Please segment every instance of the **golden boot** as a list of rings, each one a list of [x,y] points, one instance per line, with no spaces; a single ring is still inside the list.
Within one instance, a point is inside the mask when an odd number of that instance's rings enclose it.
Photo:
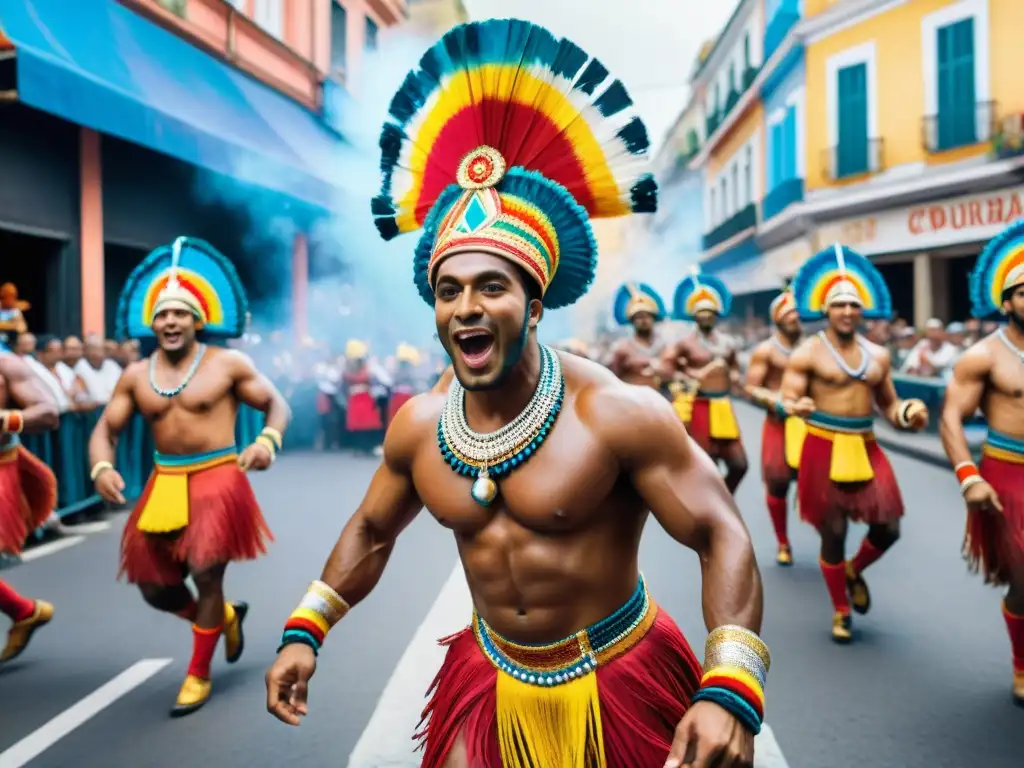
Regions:
[[[838,644],[849,644],[853,640],[852,631],[852,621],[850,615],[839,612],[835,612],[833,620],[832,633],[832,640]]]
[[[53,617],[54,609],[52,605],[42,600],[35,600],[34,605],[34,610],[31,616],[13,624],[9,631],[5,647],[0,655],[0,663],[8,662],[19,656],[26,648],[34,632],[48,623]]]
[[[851,605],[854,611],[862,615],[867,614],[871,606],[871,599],[870,592],[862,574],[857,573],[854,569],[852,561],[846,561],[846,572],[847,590],[850,597]]]
[[[239,601],[232,603],[226,602],[225,607],[223,637],[224,637],[226,659],[228,663],[234,663],[238,661],[243,653],[245,644],[243,626],[249,607],[247,603]]]
[[[172,717],[180,717],[196,711],[206,704],[211,695],[213,681],[188,674],[185,679],[179,691],[175,706],[170,713]]]

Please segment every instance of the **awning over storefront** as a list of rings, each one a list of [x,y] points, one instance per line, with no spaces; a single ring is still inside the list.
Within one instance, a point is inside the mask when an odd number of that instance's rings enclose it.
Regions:
[[[25,104],[95,130],[137,143],[203,168],[285,194],[319,207],[329,207],[337,192],[325,173],[334,165],[340,138],[321,124],[318,118],[305,108],[111,0],[0,0],[0,28],[16,49],[17,97]]]

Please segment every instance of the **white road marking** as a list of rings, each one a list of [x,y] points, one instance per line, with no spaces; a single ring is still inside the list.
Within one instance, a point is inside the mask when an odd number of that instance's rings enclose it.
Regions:
[[[85,540],[85,536],[81,535],[76,535],[62,538],[37,546],[32,547],[21,553],[20,558],[23,562],[29,562],[55,553],[79,544]]]
[[[107,530],[111,528],[110,521],[105,520],[93,521],[95,522],[77,524],[66,527],[66,530],[75,534],[96,534]]]
[[[468,625],[472,611],[472,601],[461,564],[457,562],[423,622],[418,628],[395,668],[366,727],[349,758],[348,768],[419,768],[421,754],[413,752],[414,744],[411,739],[423,709],[426,691],[443,661],[446,649],[438,645],[436,641]],[[755,768],[790,768],[770,727],[766,724],[755,740]]]
[[[138,662],[0,754],[0,767],[5,768],[21,768],[50,747],[121,697],[140,685],[171,663],[172,659],[146,659]]]

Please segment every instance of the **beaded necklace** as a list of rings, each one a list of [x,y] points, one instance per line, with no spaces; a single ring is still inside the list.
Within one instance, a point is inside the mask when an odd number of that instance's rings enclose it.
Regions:
[[[162,397],[169,398],[177,397],[187,386],[193,378],[204,355],[206,350],[206,344],[200,344],[197,352],[190,367],[182,380],[177,386],[172,389],[168,390],[160,388],[156,381],[156,364],[157,352],[150,357],[149,368],[149,382],[153,390]]]
[[[771,340],[773,344],[784,356],[789,357],[793,351],[793,347],[788,347],[783,344],[776,335],[772,334]]]
[[[541,346],[542,366],[537,388],[524,410],[512,421],[494,432],[478,434],[469,427],[465,414],[465,391],[457,379],[453,380],[438,423],[437,438],[442,457],[452,470],[461,475],[476,477],[471,489],[471,497],[482,506],[489,506],[498,496],[497,480],[503,478],[528,460],[541,446],[552,428],[563,403],[565,387],[559,357],[546,346]]]
[[[857,380],[864,381],[866,377],[866,373],[870,362],[870,355],[865,343],[860,337],[855,337],[861,352],[861,361],[856,368],[852,368],[847,364],[842,356],[839,352],[831,343],[824,331],[820,331],[818,336],[824,343],[841,369],[850,377]]]
[[[728,338],[724,338],[716,332],[712,331],[715,337],[713,342],[710,334],[706,335],[700,331],[697,335],[699,343],[716,358],[726,358],[731,351],[731,346]]]
[[[1001,340],[1012,352],[1016,354],[1019,360],[1024,364],[1024,351],[1015,346],[1006,334],[1005,329],[1001,328],[998,332],[998,335]]]

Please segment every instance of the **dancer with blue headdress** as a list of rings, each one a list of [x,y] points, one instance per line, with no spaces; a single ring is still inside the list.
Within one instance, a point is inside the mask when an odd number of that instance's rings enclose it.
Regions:
[[[722,318],[727,317],[731,309],[732,296],[724,282],[717,277],[702,274],[695,266],[691,273],[680,282],[674,293],[673,312],[675,319],[694,323],[697,329],[670,345],[663,356],[662,370],[675,381],[682,382],[693,394],[688,430],[695,442],[716,462],[722,462],[726,468],[725,482],[730,491],[734,494],[749,467],[732,401],[732,395],[740,380],[736,341],[717,327]]]
[[[228,562],[255,558],[264,553],[270,534],[244,471],[268,469],[280,447],[291,413],[283,397],[245,354],[207,343],[240,337],[245,332],[247,303],[243,288],[230,260],[204,241],[183,237],[155,250],[132,271],[122,292],[116,314],[117,336],[154,342],[157,348],[149,357],[126,368],[90,439],[91,477],[99,494],[110,503],[123,504],[125,483],[114,466],[116,440],[136,410],[150,423],[156,449],[154,470],[126,524],[122,538],[120,570],[153,608],[177,615],[193,624],[193,655],[171,714],[178,717],[200,709],[211,697],[211,661],[220,636],[224,635],[228,663],[238,661],[244,646],[242,626],[248,607],[245,603],[224,601],[223,576]],[[235,446],[236,418],[243,403],[266,414],[266,429],[242,452]],[[189,574],[197,587],[197,599],[184,582]]]
[[[526,21],[495,20],[458,26],[425,54],[393,99],[382,139],[383,189],[372,208],[384,237],[423,228],[413,261],[414,281],[434,311],[438,336],[454,367],[432,392],[415,396],[396,415],[386,435],[382,463],[322,572],[285,624],[281,651],[267,676],[268,710],[293,726],[308,712],[306,696],[326,635],[378,583],[399,535],[423,508],[454,533],[474,604],[469,627],[443,640],[446,658],[431,687],[421,734],[424,767],[680,766],[693,753],[703,763],[753,764],[753,734],[760,729],[770,655],[757,634],[761,619],[761,587],[748,534],[723,483],[696,451],[667,401],[650,388],[627,385],[597,363],[539,344],[536,330],[545,309],[570,305],[585,294],[594,274],[598,252],[589,219],[654,211],[656,184],[647,173],[648,136],[622,84],[576,45]],[[681,543],[697,550],[704,566],[703,603],[710,632],[703,669],[677,626],[655,602],[638,566],[640,537],[650,515]]]
[[[828,327],[804,341],[791,355],[782,380],[781,397],[785,412],[806,418],[807,431],[800,454],[797,492],[801,518],[816,528],[821,536],[820,565],[833,605],[832,639],[839,644],[853,641],[851,611],[867,614],[872,600],[862,573],[898,540],[904,506],[891,465],[874,438],[873,429],[876,408],[898,430],[918,431],[927,425],[928,413],[924,403],[917,399],[899,400],[894,387],[889,352],[859,335],[863,319],[889,319],[893,310],[887,284],[869,259],[837,243],[810,258],[793,277],[792,290],[800,316],[806,322],[826,321]],[[847,521],[866,523],[870,528],[854,558],[846,559]]]
[[[967,507],[967,525],[963,551],[973,572],[981,572],[987,584],[1009,587],[1002,608],[1010,640],[1013,666],[1013,696],[1018,705],[1024,706],[1024,398],[1024,222],[1017,221],[992,240],[978,257],[971,279],[972,313],[981,320],[1003,315],[1008,324],[970,347],[955,365],[951,382],[947,386],[940,433]],[[980,409],[986,419],[988,430],[980,466],[975,464],[962,424]]]
[[[632,334],[616,343],[612,350],[609,365],[610,370],[627,383],[651,387],[657,390],[661,389],[660,359],[665,347],[665,340],[657,333],[656,326],[666,315],[664,304],[657,292],[649,284],[630,282],[619,287],[614,304],[614,317],[619,326],[632,326]]]

